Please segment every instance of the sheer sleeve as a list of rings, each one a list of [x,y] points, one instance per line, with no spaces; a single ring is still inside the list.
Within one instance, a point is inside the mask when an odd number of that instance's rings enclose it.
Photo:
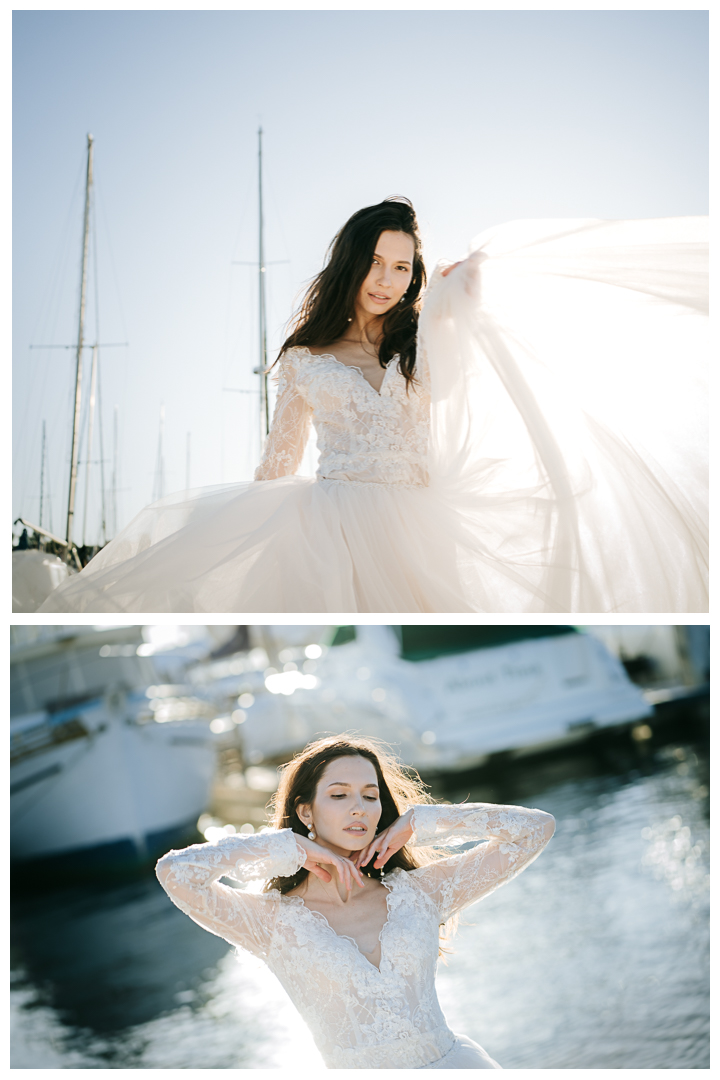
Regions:
[[[296,842],[293,830],[287,829],[274,832],[268,831],[249,836],[242,835],[225,837],[215,843],[193,845],[182,850],[169,852],[158,861],[156,871],[159,881],[177,907],[205,929],[257,955],[263,955],[272,935],[278,893],[253,893],[218,883],[222,876],[243,883],[294,874],[305,863],[305,852]]]
[[[298,387],[296,365],[296,359],[290,351],[279,362],[278,393],[271,426],[260,463],[254,474],[254,480],[267,480],[294,474],[300,465],[308,438],[312,409]]]
[[[421,314],[419,322],[416,343],[416,367],[414,372],[415,380],[429,390],[431,389],[430,370],[427,352],[427,335],[425,331],[425,324],[428,317]],[[445,260],[441,260],[431,275],[422,298],[424,307],[430,296],[438,287],[442,280],[442,270],[451,264]]]
[[[552,837],[556,825],[553,816],[540,810],[513,806],[477,803],[458,806],[417,806],[413,808],[414,837],[411,843],[417,845],[452,846],[485,839],[486,843],[411,871],[410,876],[414,884],[427,893],[437,906],[441,923],[514,878],[537,857]]]

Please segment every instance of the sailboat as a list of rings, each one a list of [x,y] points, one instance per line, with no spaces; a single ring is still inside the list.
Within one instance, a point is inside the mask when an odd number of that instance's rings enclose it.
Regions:
[[[93,188],[93,158],[94,140],[91,133],[87,137],[79,309],[77,342],[73,347],[76,353],[71,444],[71,458],[65,536],[60,537],[23,517],[18,518],[13,524],[22,526],[20,542],[13,550],[13,612],[36,611],[43,601],[68,575],[81,569],[98,550],[95,546],[78,545],[74,538],[80,443],[80,420],[82,397],[83,351],[92,348],[91,380],[89,404],[85,490],[85,517],[87,517],[87,501],[89,485],[100,343],[96,342],[91,345],[85,341],[85,323],[90,242],[90,211]],[[37,547],[31,547],[29,533],[35,533]],[[43,445],[41,480],[44,474],[45,458]],[[66,348],[71,346],[49,345],[31,347]],[[115,347],[123,343],[109,343],[101,347]],[[61,553],[61,558],[51,550]]]

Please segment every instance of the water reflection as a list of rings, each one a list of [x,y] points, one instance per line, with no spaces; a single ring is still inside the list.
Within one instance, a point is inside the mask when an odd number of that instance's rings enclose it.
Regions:
[[[439,993],[451,1026],[477,1039],[506,1068],[708,1068],[708,757],[705,745],[677,742],[655,751],[617,749],[509,766],[434,792],[450,798],[537,805],[555,814],[558,824],[553,842],[529,871],[467,913],[447,965],[439,967]],[[14,1068],[284,1068],[303,1060],[304,1067],[322,1067],[317,1051],[281,988],[259,961],[245,956],[238,962],[225,943],[195,925],[172,905],[152,877],[120,887],[47,889],[14,894],[12,932]]]
[[[554,839],[532,870],[467,913],[457,954],[439,976],[440,995],[451,1023],[480,1041],[506,1068],[708,1068],[708,973],[707,759],[691,748],[670,747],[627,774],[604,774],[589,762],[584,780],[567,780],[537,791],[537,803],[554,814],[558,823]],[[510,801],[533,803],[530,771],[515,778],[503,795]],[[480,790],[453,791],[453,797],[480,798]],[[690,768],[678,772],[676,750],[681,749]]]
[[[283,1048],[305,1042],[311,1058],[318,1055],[288,1001],[280,1000],[276,981],[258,960],[244,955],[239,963],[224,941],[198,928],[171,904],[153,877],[128,887],[68,889],[49,894],[15,897],[12,948],[14,1019],[13,1056],[17,1067],[192,1068],[278,1067]]]
[[[185,934],[182,913],[167,906],[167,898],[156,882],[149,878],[126,887],[69,889],[15,901],[22,915],[14,920],[13,955],[21,958],[27,982],[44,987],[44,1000],[56,1008],[66,1024],[106,1034],[145,1022],[177,1006],[177,994],[192,989],[203,971],[210,973],[227,950],[223,941],[210,935]]]

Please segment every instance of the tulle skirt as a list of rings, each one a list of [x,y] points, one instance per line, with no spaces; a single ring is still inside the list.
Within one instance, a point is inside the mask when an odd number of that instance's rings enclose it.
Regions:
[[[490,1057],[482,1047],[467,1036],[457,1035],[455,1043],[448,1053],[437,1061],[420,1068],[426,1069],[502,1069],[500,1065]]]
[[[627,530],[610,537],[602,520],[588,533],[583,564],[574,563],[550,529],[543,492],[485,495],[464,503],[441,488],[290,477],[267,481],[241,483],[169,496],[145,508],[87,567],[54,590],[39,610],[45,612],[423,613],[704,610],[703,590],[691,544],[684,547],[671,527],[654,535],[638,512],[634,538]],[[535,541],[540,529],[546,530],[545,547]]]
[[[148,507],[76,577],[53,592],[42,607],[42,611],[137,612],[449,612],[474,610],[463,587],[457,556],[465,538],[463,521],[430,488],[292,477],[238,484],[170,496]]]

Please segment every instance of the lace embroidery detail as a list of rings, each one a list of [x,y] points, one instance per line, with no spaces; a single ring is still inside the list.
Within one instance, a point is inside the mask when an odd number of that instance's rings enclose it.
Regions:
[[[315,426],[320,454],[317,476],[326,479],[425,486],[428,482],[427,466],[430,408],[429,388],[419,371],[416,383],[408,388],[395,358],[387,367],[379,393],[370,385],[357,367],[344,364],[330,354],[313,354],[304,347],[287,350],[280,362],[279,385],[272,426],[255,479],[265,480],[295,473],[302,458],[311,420]]]
[[[244,883],[296,872],[306,857],[290,830],[268,831],[251,836],[230,836],[219,841],[168,853],[158,862],[157,875],[172,900],[196,922],[236,946],[262,957],[278,978],[310,1028],[329,1068],[419,1068],[438,1060],[451,1049],[456,1038],[446,1023],[435,993],[435,973],[441,921],[514,877],[537,856],[552,835],[553,818],[541,811],[474,803],[466,806],[421,806],[413,808],[414,842],[450,845],[483,838],[490,842],[409,872],[396,870],[386,875],[388,916],[381,934],[381,961],[378,969],[362,954],[353,938],[338,935],[323,916],[307,908],[300,897],[282,896],[276,891],[257,893],[220,884],[220,876]]]

